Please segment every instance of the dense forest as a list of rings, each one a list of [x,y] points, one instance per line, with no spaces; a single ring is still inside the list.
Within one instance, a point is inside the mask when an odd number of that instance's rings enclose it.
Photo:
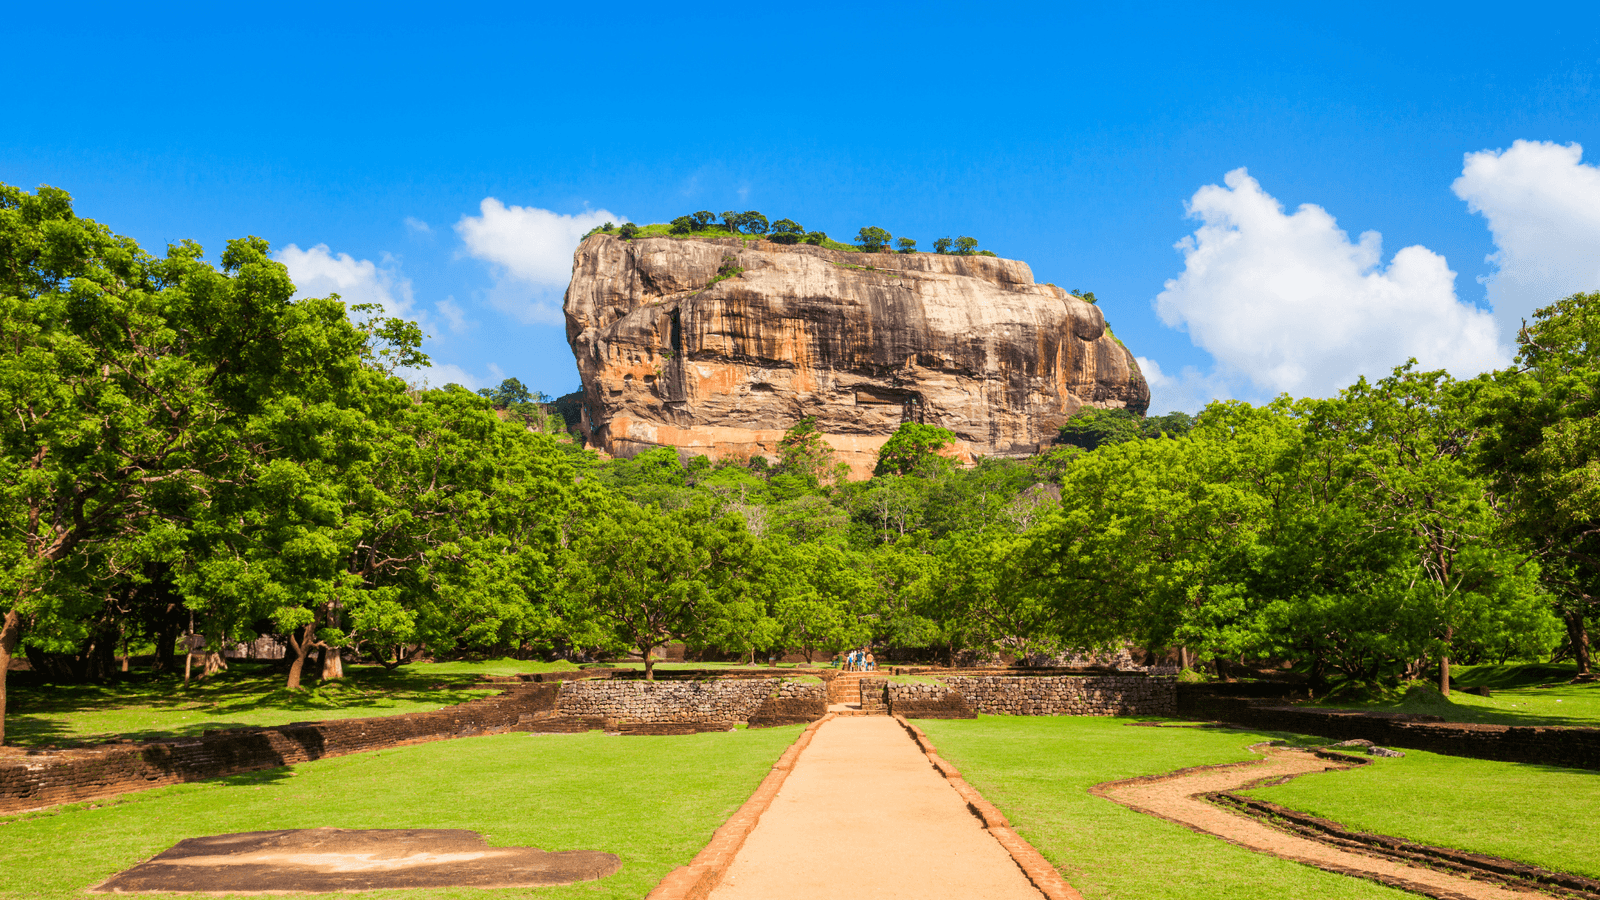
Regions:
[[[156,258],[96,222],[76,217],[64,192],[0,187],[0,412],[0,680],[14,654],[63,677],[108,677],[134,646],[171,672],[192,633],[212,647],[274,633],[290,644],[289,687],[298,687],[312,659],[334,679],[348,654],[396,666],[418,653],[642,654],[671,640],[726,659],[797,650],[815,658],[865,643],[909,657],[955,661],[965,653],[1004,651],[1020,658],[1125,646],[1178,654],[1189,669],[1264,658],[1293,663],[1318,682],[1447,677],[1450,663],[1569,656],[1586,676],[1600,562],[1600,397],[1600,292],[1557,300],[1523,330],[1514,367],[1463,381],[1408,365],[1328,399],[1214,403],[1199,415],[1141,419],[1119,410],[1082,410],[1047,454],[958,466],[942,453],[953,437],[941,428],[908,422],[882,448],[875,478],[849,482],[809,418],[793,422],[776,461],[683,459],[670,448],[607,461],[575,444],[516,381],[488,391],[413,388],[393,372],[424,363],[418,326],[331,298],[302,300],[262,239],[232,240],[215,265],[187,241]]]

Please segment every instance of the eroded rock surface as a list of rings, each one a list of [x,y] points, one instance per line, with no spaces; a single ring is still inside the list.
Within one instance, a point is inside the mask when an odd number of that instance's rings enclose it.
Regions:
[[[803,416],[812,416],[856,478],[870,474],[878,448],[903,421],[916,420],[948,428],[958,436],[957,455],[1027,455],[1052,443],[1060,425],[1081,406],[1124,407],[1143,414],[1150,393],[1131,353],[1107,332],[1101,310],[1053,286],[1036,284],[1026,263],[983,256],[841,253],[807,245],[721,239],[644,238],[628,242],[604,233],[587,238],[577,250],[565,304],[567,332],[583,380],[583,427],[592,446],[623,457],[659,446],[673,446],[690,455],[774,458],[783,432]]]

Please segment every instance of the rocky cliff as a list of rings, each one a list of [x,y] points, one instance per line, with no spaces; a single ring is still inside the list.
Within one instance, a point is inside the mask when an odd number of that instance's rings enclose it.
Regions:
[[[857,478],[870,474],[878,448],[901,423],[912,419],[948,428],[958,436],[958,456],[1031,454],[1052,443],[1061,424],[1081,406],[1124,407],[1143,414],[1150,393],[1131,353],[1107,332],[1101,310],[1053,286],[1036,284],[1026,263],[984,256],[836,252],[804,244],[781,245],[765,241],[652,237],[630,241],[599,233],[584,240],[574,255],[573,277],[565,298],[566,331],[582,377],[582,428],[591,446],[625,457],[658,446],[673,446],[687,455],[775,457],[779,438],[799,417],[811,415]]]

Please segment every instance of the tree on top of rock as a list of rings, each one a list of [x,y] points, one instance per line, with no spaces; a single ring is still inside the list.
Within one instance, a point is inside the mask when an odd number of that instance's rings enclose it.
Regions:
[[[865,252],[879,252],[891,241],[891,234],[884,229],[874,226],[860,228],[856,240],[858,247]]]
[[[794,244],[799,242],[804,234],[804,229],[792,219],[784,218],[772,223],[770,229],[769,240],[782,244]]]

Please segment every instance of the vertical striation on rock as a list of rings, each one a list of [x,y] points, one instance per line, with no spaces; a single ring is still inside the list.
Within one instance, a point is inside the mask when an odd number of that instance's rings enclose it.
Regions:
[[[803,416],[812,416],[855,477],[870,475],[878,449],[903,421],[923,421],[955,432],[958,457],[1030,455],[1051,444],[1064,421],[1083,405],[1146,411],[1150,391],[1131,353],[1107,331],[1100,309],[1053,286],[1036,284],[1026,263],[984,256],[837,252],[812,246],[746,240],[651,237],[629,241],[598,233],[579,245],[564,305],[567,333],[582,379],[582,423],[589,445],[623,457],[664,445],[692,455],[774,458],[783,432]]]

